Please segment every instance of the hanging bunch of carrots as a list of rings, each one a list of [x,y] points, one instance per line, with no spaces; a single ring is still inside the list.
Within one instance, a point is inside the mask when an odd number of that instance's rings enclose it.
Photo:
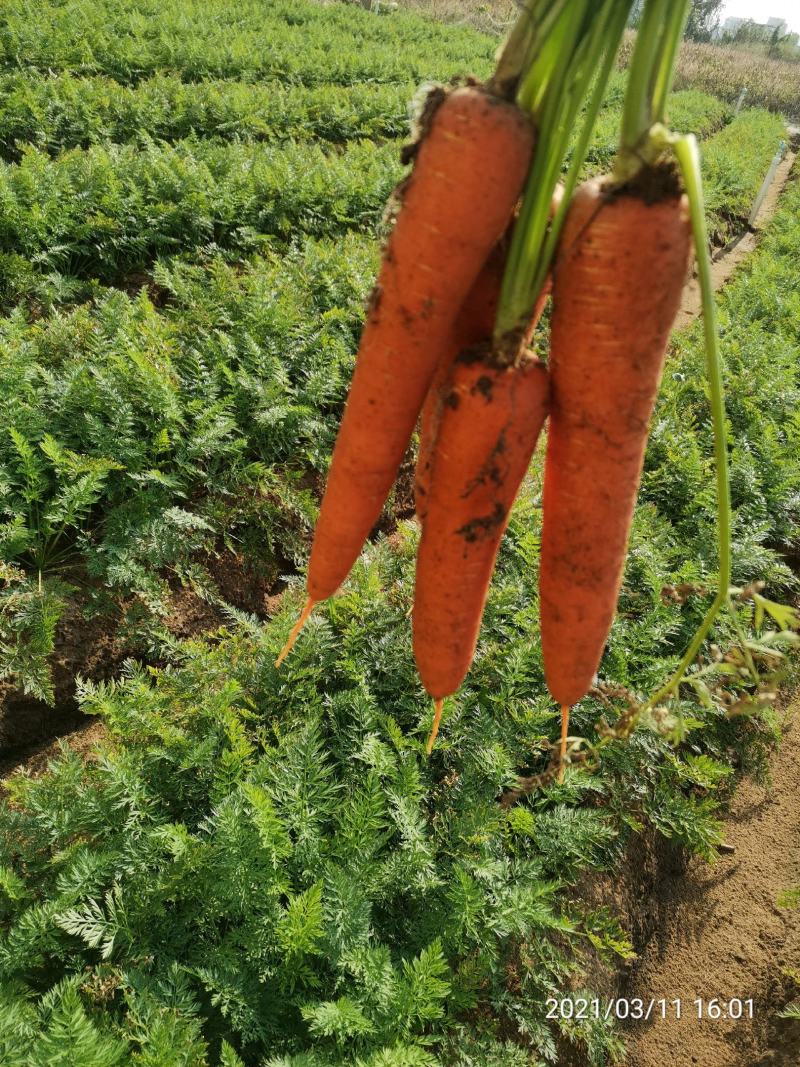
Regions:
[[[380,514],[421,415],[415,487],[420,527],[413,611],[414,654],[423,684],[434,700],[434,719],[426,750],[432,751],[445,699],[457,691],[472,662],[496,556],[511,508],[548,417],[540,578],[542,647],[548,688],[562,710],[560,766],[566,756],[569,710],[591,687],[615,613],[653,406],[695,239],[703,295],[720,504],[720,590],[677,672],[650,703],[675,691],[727,595],[729,580],[729,516],[723,401],[696,143],[692,137],[675,138],[664,126],[666,102],[689,0],[647,0],[631,62],[617,163],[611,176],[576,184],[633,0],[529,0],[511,33],[490,82],[437,90],[427,99],[412,152],[414,167],[393,196],[394,222],[374,289],[312,546],[305,607],[276,663],[280,664],[315,606],[343,584]],[[553,298],[547,365],[530,351],[532,338],[547,298]],[[559,183],[576,124],[579,131],[563,185]]]

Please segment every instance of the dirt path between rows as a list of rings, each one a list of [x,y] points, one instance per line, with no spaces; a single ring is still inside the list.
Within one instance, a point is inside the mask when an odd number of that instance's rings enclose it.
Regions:
[[[663,872],[653,906],[661,917],[621,996],[667,1001],[666,1016],[628,1025],[626,1036],[630,1067],[797,1067],[800,1062],[800,1021],[779,1018],[779,1012],[798,991],[783,968],[800,966],[800,922],[797,911],[777,906],[780,893],[800,883],[800,699],[789,709],[784,740],[771,762],[771,782],[764,785],[745,779],[736,790],[726,822],[726,842],[736,851],[722,854],[715,864],[693,859],[685,871]],[[740,1019],[706,1017],[711,999],[732,1004],[732,1014],[743,1014]],[[681,1018],[676,1019],[675,1001],[681,1001]],[[699,1018],[698,998],[703,1001],[703,1018]]]
[[[796,157],[795,151],[788,151],[780,164],[751,230],[747,230],[717,255],[712,264],[712,277],[715,290],[720,290],[732,276],[739,266],[756,248],[759,236],[778,208],[780,197],[789,179]],[[684,291],[681,309],[676,319],[674,330],[683,329],[701,314],[702,306],[698,279],[692,276]]]

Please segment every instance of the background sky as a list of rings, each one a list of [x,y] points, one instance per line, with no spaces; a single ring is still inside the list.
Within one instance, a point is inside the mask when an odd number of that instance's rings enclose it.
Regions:
[[[791,30],[800,32],[800,11],[798,7],[798,0],[728,0],[723,6],[721,21],[730,16],[750,18],[757,22],[766,22],[768,18],[773,17],[785,19]]]

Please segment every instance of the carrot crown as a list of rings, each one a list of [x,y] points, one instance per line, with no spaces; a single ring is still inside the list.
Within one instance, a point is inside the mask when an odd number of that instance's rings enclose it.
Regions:
[[[619,151],[614,172],[619,181],[626,181],[665,150],[664,136],[667,101],[673,82],[675,61],[689,14],[690,0],[649,0],[644,9],[631,62],[623,111]]]

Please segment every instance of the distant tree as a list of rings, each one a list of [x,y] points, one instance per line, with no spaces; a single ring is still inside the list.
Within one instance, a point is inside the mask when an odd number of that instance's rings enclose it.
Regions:
[[[691,8],[687,24],[686,35],[689,39],[697,41],[706,41],[710,40],[719,23],[720,15],[724,0],[692,0]]]
[[[708,41],[711,37],[719,21],[719,16],[724,0],[692,0],[691,8],[687,24],[686,36],[693,40]],[[639,27],[644,7],[644,0],[635,0],[631,10],[629,25],[635,28]]]

